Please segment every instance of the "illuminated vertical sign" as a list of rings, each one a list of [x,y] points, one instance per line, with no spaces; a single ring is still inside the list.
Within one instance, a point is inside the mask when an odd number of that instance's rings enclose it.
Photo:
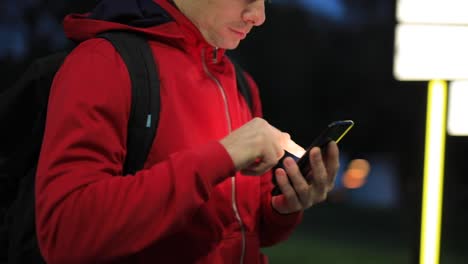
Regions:
[[[448,116],[447,131],[449,135],[456,136],[468,136],[468,120],[467,116],[468,110],[468,79],[463,81],[452,81],[450,84],[448,103]]]
[[[399,23],[396,28],[395,41],[394,68],[394,76],[399,80],[410,80],[429,81],[428,94],[428,103],[426,125],[426,135],[422,208],[420,254],[420,264],[438,264],[440,257],[440,245],[441,219],[443,199],[443,190],[446,126],[450,134],[457,133],[462,130],[466,122],[459,118],[466,110],[461,110],[460,103],[453,93],[467,93],[468,88],[461,88],[453,81],[450,88],[449,123],[446,119],[447,107],[447,81],[460,80],[468,80],[468,15],[467,17],[468,0],[397,0],[397,19]]]

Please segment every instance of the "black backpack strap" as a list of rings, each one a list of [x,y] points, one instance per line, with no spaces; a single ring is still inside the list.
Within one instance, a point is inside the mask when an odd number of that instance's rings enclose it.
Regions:
[[[137,171],[142,169],[151,148],[153,140],[156,134],[159,119],[160,107],[160,82],[158,76],[158,72],[152,52],[145,38],[137,33],[118,31],[111,31],[99,35],[99,37],[106,39],[115,47],[127,66],[132,84],[132,103],[130,117],[128,125],[127,155],[124,167],[124,174],[133,174]],[[237,85],[239,90],[245,99],[253,114],[253,102],[250,87],[242,69],[237,63],[233,61],[236,73]]]
[[[237,86],[239,90],[245,99],[250,109],[252,114],[254,113],[252,97],[250,87],[247,80],[243,70],[238,63],[231,59],[232,62],[234,66],[236,72]]]
[[[124,168],[124,175],[129,174],[133,174],[142,169],[149,153],[156,133],[158,123],[160,108],[160,82],[158,76],[158,71],[153,56],[152,51],[144,37],[135,33],[115,31],[116,32],[106,32],[98,36],[105,39],[113,44],[125,63],[129,72],[132,88],[131,110],[128,124],[127,147],[127,153]]]

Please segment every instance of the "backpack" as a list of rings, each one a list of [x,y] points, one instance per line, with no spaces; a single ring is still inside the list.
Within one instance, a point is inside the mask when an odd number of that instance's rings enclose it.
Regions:
[[[54,76],[59,69],[69,52],[60,52],[35,60],[15,84],[0,94],[0,119],[4,131],[5,145],[1,146],[0,155],[0,263],[45,263],[39,251],[35,228],[35,206],[34,187],[36,168],[44,132],[49,92]],[[132,88],[131,111],[128,126],[127,154],[124,166],[124,175],[133,174],[142,168],[151,147],[157,129],[160,109],[159,81],[157,67],[151,50],[145,38],[137,33],[113,31],[104,33],[98,36],[109,41],[121,56],[128,69]],[[238,64],[234,63],[236,71],[237,87],[252,110],[252,100],[248,83],[242,70]]]

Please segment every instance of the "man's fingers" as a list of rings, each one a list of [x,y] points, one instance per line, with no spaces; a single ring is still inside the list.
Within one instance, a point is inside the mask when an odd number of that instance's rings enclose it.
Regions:
[[[322,155],[320,148],[316,147],[311,150],[309,154],[310,166],[310,171],[307,178],[303,176],[294,160],[289,157],[283,160],[284,169],[277,169],[275,172],[276,181],[283,195],[279,201],[283,203],[287,200],[288,207],[294,210],[300,210],[308,208],[314,204],[325,200],[334,183],[339,166],[339,152],[335,142],[331,142],[324,153],[327,153]]]
[[[326,191],[326,187],[328,184],[328,175],[327,170],[323,161],[320,149],[321,148],[315,147],[310,151],[310,161],[311,171],[309,177],[312,177],[311,183],[315,188],[317,192],[319,192]]]
[[[304,177],[301,173],[296,163],[292,158],[288,157],[288,158],[284,159],[283,164],[295,191],[301,203],[304,207],[309,203],[310,191],[310,187]]]
[[[296,193],[296,192],[289,182],[288,177],[285,170],[283,169],[277,169],[274,176],[276,179],[278,185],[290,208],[294,210],[294,211],[302,209],[302,205]]]
[[[268,171],[269,170],[278,163],[278,162],[284,154],[284,150],[280,148],[275,148],[274,146],[270,146],[268,152],[272,154],[263,157],[263,158],[259,159],[250,165],[246,168],[241,170],[242,174],[247,175],[261,175]]]

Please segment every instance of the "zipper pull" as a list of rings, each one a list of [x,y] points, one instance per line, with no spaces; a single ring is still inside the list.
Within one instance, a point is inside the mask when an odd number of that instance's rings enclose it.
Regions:
[[[218,48],[214,48],[213,53],[213,63],[217,63],[218,61]]]

